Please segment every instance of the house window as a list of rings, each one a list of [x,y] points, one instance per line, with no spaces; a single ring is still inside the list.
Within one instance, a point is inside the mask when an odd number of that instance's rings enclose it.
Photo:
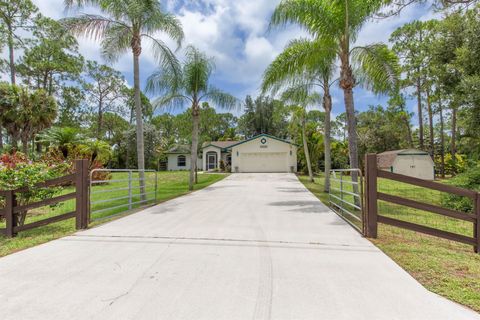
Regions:
[[[186,156],[182,155],[179,155],[177,158],[177,166],[180,167],[185,167],[186,165]]]

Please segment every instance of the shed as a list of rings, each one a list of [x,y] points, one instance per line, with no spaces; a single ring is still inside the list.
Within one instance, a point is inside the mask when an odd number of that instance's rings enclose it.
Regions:
[[[399,150],[389,151],[378,154],[377,160],[379,169],[388,171],[395,173],[409,176],[426,180],[435,180],[435,165],[429,153],[418,149],[403,149]]]

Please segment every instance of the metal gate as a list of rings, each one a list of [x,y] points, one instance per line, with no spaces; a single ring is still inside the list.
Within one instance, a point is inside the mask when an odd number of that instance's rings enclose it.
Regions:
[[[331,209],[358,231],[363,234],[365,229],[364,222],[364,191],[363,176],[360,169],[338,169],[330,171],[329,205]]]
[[[137,170],[121,169],[95,169],[90,172],[90,180],[89,221],[93,221],[107,219],[113,216],[121,214],[133,209],[156,203],[157,197],[157,172],[153,170],[145,170],[141,171]],[[141,183],[143,181],[143,189]]]

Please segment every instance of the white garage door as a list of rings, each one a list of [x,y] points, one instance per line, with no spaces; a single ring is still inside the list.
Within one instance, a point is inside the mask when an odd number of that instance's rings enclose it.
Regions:
[[[272,152],[269,153],[265,152],[263,153],[244,153],[240,154],[240,172],[289,172],[290,170],[287,163],[287,153],[283,153],[279,152],[278,153]]]

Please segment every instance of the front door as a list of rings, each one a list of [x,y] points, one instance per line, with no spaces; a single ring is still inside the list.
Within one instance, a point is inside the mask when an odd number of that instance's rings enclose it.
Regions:
[[[207,166],[208,170],[213,170],[217,168],[217,154],[215,153],[209,153],[207,156]]]

